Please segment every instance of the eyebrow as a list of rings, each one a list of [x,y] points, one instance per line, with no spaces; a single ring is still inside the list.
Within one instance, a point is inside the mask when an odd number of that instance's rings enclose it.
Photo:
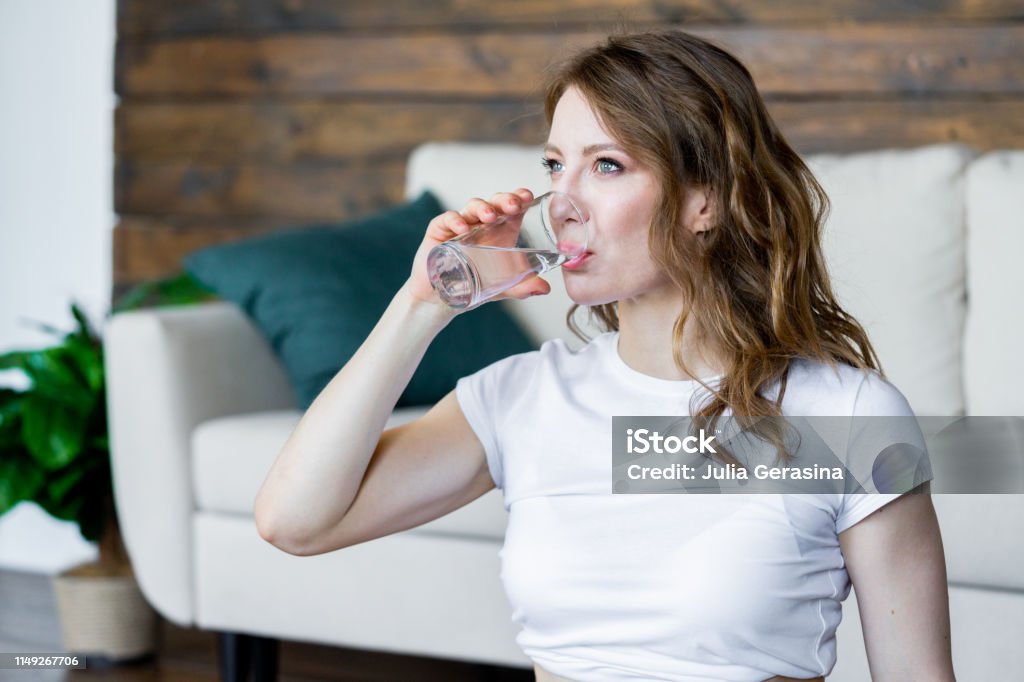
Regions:
[[[616,151],[624,153],[626,152],[618,145],[610,143],[604,143],[598,144],[589,145],[583,149],[583,155],[588,156],[601,151]],[[549,143],[544,146],[544,152],[553,152],[557,154],[561,154],[561,151],[554,145]]]

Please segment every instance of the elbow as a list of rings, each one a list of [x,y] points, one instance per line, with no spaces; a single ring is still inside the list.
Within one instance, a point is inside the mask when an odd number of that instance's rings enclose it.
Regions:
[[[286,527],[277,519],[273,515],[267,504],[263,504],[257,499],[254,509],[254,518],[258,534],[266,542],[286,553],[296,556],[309,556],[318,554],[301,535]]]
[[[257,521],[257,531],[262,539],[283,552],[296,556],[312,556],[320,553],[307,542],[303,541],[296,536],[269,523]]]
[[[261,513],[259,507],[254,508],[254,518],[257,531],[260,537],[265,541],[277,547],[281,534],[272,521],[268,519],[266,513]]]
[[[254,519],[257,531],[259,535],[263,540],[276,547],[281,548],[281,545],[285,542],[286,534],[282,533],[278,525],[265,509],[258,504],[254,508]]]

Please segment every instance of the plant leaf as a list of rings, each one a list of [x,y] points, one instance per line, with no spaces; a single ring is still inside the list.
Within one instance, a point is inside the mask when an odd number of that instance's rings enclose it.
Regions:
[[[187,272],[180,272],[169,277],[141,283],[121,296],[112,307],[111,315],[124,311],[150,306],[194,304],[218,298],[214,292],[205,287]]]
[[[47,493],[51,500],[63,502],[65,497],[68,493],[83,477],[88,469],[88,465],[84,466],[74,466],[70,467],[65,471],[59,472],[49,480],[46,484]]]
[[[103,390],[104,382],[104,373],[102,348],[95,340],[76,335],[68,338],[64,345],[67,351],[67,361],[81,382],[90,390],[98,393]]]
[[[214,292],[204,286],[188,273],[184,272],[176,276],[165,279],[160,282],[157,289],[159,299],[158,303],[165,305],[179,305],[199,302],[215,297]]]
[[[146,302],[156,289],[156,281],[147,281],[139,284],[129,290],[119,297],[112,307],[111,314],[143,307]]]
[[[88,389],[82,376],[73,369],[75,362],[70,356],[68,349],[61,345],[33,351],[25,354],[22,368],[33,383],[32,393],[44,395],[55,401],[77,406],[81,409],[90,409],[95,397]]]
[[[58,519],[62,520],[78,522],[78,517],[86,501],[85,497],[81,495],[69,496],[64,499],[54,499],[49,496],[49,491],[43,486],[34,501],[52,516]]]
[[[0,450],[17,447],[22,449],[21,427],[22,393],[8,388],[0,388]]]
[[[55,518],[76,522],[85,539],[96,540],[103,531],[105,514],[104,500],[112,493],[104,390],[103,346],[80,307],[72,302],[71,310],[78,327],[65,333],[41,323],[42,330],[62,336],[60,342],[43,349],[10,351],[0,355],[0,369],[19,369],[30,379],[30,387],[21,391],[0,387],[0,515],[23,500],[33,500]]]
[[[27,326],[33,327],[48,334],[61,337],[66,333],[65,331],[49,324],[35,319],[22,317],[20,319],[21,323]]]
[[[14,350],[0,354],[0,370],[19,369],[23,369],[24,365],[27,361],[27,355],[38,351],[20,350]]]
[[[43,486],[45,479],[45,473],[26,454],[10,449],[0,450],[0,516],[22,501],[34,499]]]
[[[71,307],[72,314],[78,325],[76,332],[78,334],[85,338],[95,338],[96,335],[93,332],[87,317],[77,303],[72,302]]]
[[[82,452],[88,419],[88,413],[82,411],[80,407],[74,407],[50,400],[40,394],[30,394],[24,400],[22,434],[25,444],[35,460],[48,470],[53,471],[66,466]]]

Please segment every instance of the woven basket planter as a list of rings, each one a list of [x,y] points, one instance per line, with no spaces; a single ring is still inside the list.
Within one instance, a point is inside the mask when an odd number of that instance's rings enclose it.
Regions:
[[[64,649],[70,653],[101,658],[116,662],[146,656],[156,650],[157,616],[141,593],[130,567],[124,567],[115,573],[94,563],[74,567],[54,577],[53,582],[63,637]]]

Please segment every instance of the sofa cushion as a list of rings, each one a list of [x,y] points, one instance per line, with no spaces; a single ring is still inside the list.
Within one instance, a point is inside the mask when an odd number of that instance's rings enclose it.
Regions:
[[[364,341],[395,294],[409,276],[409,267],[429,221],[443,210],[434,197],[427,192],[407,204],[341,225],[319,225],[293,229],[236,242],[216,245],[189,255],[183,262],[190,273],[222,297],[235,303],[253,319],[285,366],[301,409],[308,406]],[[434,340],[398,402],[398,406],[431,405],[455,387],[456,380],[508,355],[532,350],[530,339],[502,307],[483,306],[457,316]]]
[[[301,412],[288,410],[223,417],[204,422],[194,430],[192,440],[192,482],[196,508],[201,512],[237,515],[251,518],[256,494],[282,448],[301,417]],[[503,539],[507,518],[500,492],[496,489],[448,515],[408,531],[413,533],[454,535],[464,537],[477,537],[499,540]],[[384,427],[391,428],[411,421],[423,415],[429,408],[397,408]]]
[[[995,588],[1009,588],[1024,592],[1024,573],[1019,568],[1024,565],[1024,542],[1020,542],[1022,520],[1024,516],[1024,494],[934,494],[932,498],[941,529],[946,558],[948,579],[952,583]]]
[[[1024,394],[1019,380],[1024,376],[1024,355],[1019,351],[1024,337],[1024,266],[1024,191],[1024,150],[989,152],[972,164],[967,175],[967,288],[970,304],[966,325],[964,354],[967,409],[970,414],[1016,416],[1024,415]]]
[[[974,153],[958,145],[940,145],[908,150],[890,150],[847,155],[821,155],[808,157],[808,163],[830,198],[833,208],[824,233],[824,248],[837,296],[844,307],[867,329],[888,378],[903,392],[918,415],[963,415],[962,336],[966,308],[964,248],[964,189],[966,168]]]
[[[501,583],[500,541],[426,536],[407,531],[316,556],[292,556],[261,540],[248,519],[211,513],[194,515],[195,550],[194,566],[196,625],[204,629],[264,634],[273,637],[338,646],[530,668],[530,661],[514,641],[520,627],[512,621],[512,609]],[[466,679],[454,670],[431,678],[414,666],[399,665],[383,670],[351,666],[352,675],[332,676],[337,679],[389,680]]]

